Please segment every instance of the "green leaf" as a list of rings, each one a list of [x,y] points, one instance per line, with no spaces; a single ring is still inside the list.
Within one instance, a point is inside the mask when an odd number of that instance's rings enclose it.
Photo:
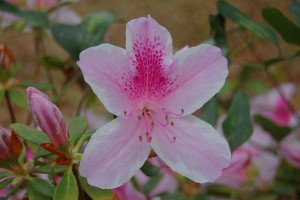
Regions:
[[[81,116],[79,116],[72,119],[73,120],[69,123],[68,130],[68,131],[70,135],[70,140],[72,144],[76,144],[78,140],[85,132],[88,126],[87,122],[85,118]]]
[[[94,200],[112,199],[113,195],[113,192],[109,190],[105,190],[92,186],[88,184],[86,178],[84,177],[79,176],[79,180],[82,187],[87,194]]]
[[[271,120],[260,115],[256,115],[254,118],[255,122],[260,125],[263,129],[270,133],[273,137],[275,139],[278,141],[280,141],[291,132],[291,128],[282,126],[280,126],[275,123]]]
[[[0,10],[6,12],[7,12],[20,17],[22,16],[22,11],[17,7],[4,1],[0,1]]]
[[[4,178],[12,175],[13,174],[7,171],[0,171],[0,180]]]
[[[33,189],[38,192],[47,197],[52,197],[54,192],[55,187],[52,185],[47,181],[43,179],[39,178],[35,177],[37,178],[33,178],[29,180],[29,184],[32,188]]]
[[[225,22],[225,18],[221,15],[219,14],[209,15],[210,28],[211,30],[211,35],[214,41],[214,44],[222,49],[222,51],[223,55],[227,57],[228,53],[228,44],[226,38]]]
[[[277,9],[275,8],[264,8],[262,11],[262,15],[267,22],[280,34],[284,41],[288,43],[298,45],[300,46],[300,28],[298,27],[286,17]]]
[[[22,13],[22,17],[27,24],[33,27],[46,28],[49,26],[48,14],[46,12],[34,11],[23,11]]]
[[[23,124],[20,124],[16,123],[9,126],[15,131],[17,135],[25,140],[29,141],[36,144],[46,143],[50,141],[49,140],[47,136],[41,131],[39,131]]]
[[[182,193],[177,191],[178,192],[176,192],[173,194],[164,194],[161,196],[161,200],[193,200],[189,198],[188,198],[183,194]],[[197,199],[199,198],[195,199],[196,200],[203,200],[201,199]]]
[[[72,166],[69,166],[68,170],[67,171],[64,175],[59,183],[56,187],[53,198],[53,200],[68,200],[72,199],[77,200],[78,198],[79,193],[78,192],[78,187],[75,176],[73,174],[72,170]]]
[[[231,5],[226,1],[220,0],[217,4],[218,10],[224,17],[229,19],[236,23],[242,27],[247,29],[257,35],[270,41],[275,44],[277,44],[277,39],[276,35],[273,30],[269,27],[265,25],[258,23],[242,12],[235,7]]]
[[[143,191],[145,195],[146,193],[146,195],[150,193],[161,180],[163,178],[162,174],[159,174],[155,176],[150,178],[147,183],[143,186]]]
[[[41,58],[40,63],[48,69],[63,69],[65,65],[65,62],[58,58],[58,57],[46,55]]]
[[[251,135],[253,130],[252,124],[249,111],[249,106],[248,97],[245,91],[238,91],[235,95],[229,109],[227,117],[223,123],[222,127],[223,129],[224,134],[229,144],[230,148],[232,152],[238,147],[250,138]]]
[[[33,169],[32,172],[39,173],[47,174],[51,174],[52,173],[51,169],[52,171],[52,166],[50,165],[47,165],[43,166]],[[56,165],[53,167],[55,175],[56,173],[60,173],[66,171],[67,167],[66,169],[66,166],[62,166]]]
[[[213,195],[213,196],[230,197],[235,196],[235,195],[238,191],[235,189],[225,185],[217,184],[210,184],[212,185],[208,185],[206,189],[206,194]]]
[[[216,124],[218,115],[217,102],[215,99],[216,98],[213,98],[205,104],[203,108],[203,110],[200,115],[200,119],[204,120],[205,121],[213,126],[217,125]]]
[[[38,191],[30,185],[28,187],[28,196],[29,200],[49,200],[49,198],[43,195]]]
[[[10,89],[8,92],[10,98],[12,102],[21,107],[22,108],[26,109],[28,108],[27,99],[25,91],[16,89]]]
[[[294,18],[299,26],[300,26],[300,2],[296,2],[294,1],[290,3],[289,8],[291,14]]]
[[[6,186],[13,181],[13,178],[10,178],[2,180],[0,182],[0,189],[4,188]]]
[[[21,82],[20,85],[20,86],[27,87],[25,88],[30,87],[35,87],[36,89],[43,90],[48,90],[53,88],[53,85],[52,85],[48,83],[42,83],[27,81],[23,81],[25,82]]]
[[[151,164],[150,162],[146,161],[142,167],[141,166],[141,171],[146,175],[150,177],[155,176],[159,173],[160,169],[160,168],[156,166]]]
[[[104,42],[106,33],[111,24],[118,18],[111,13],[101,12],[97,13],[93,13],[87,16],[81,23],[77,25],[55,24],[51,27],[52,34],[57,43],[63,48],[76,60],[78,60],[80,52],[85,49],[92,46],[98,45]]]

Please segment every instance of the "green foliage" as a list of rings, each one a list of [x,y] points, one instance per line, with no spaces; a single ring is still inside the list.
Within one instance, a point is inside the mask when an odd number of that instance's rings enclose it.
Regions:
[[[36,144],[46,143],[50,141],[49,140],[47,136],[41,131],[39,131],[23,124],[20,124],[16,123],[9,126],[15,131],[17,135],[27,141],[29,141]]]
[[[10,89],[9,91],[8,89],[8,94],[12,102],[17,105],[21,107],[22,108],[27,109],[28,107],[27,101],[27,97],[25,92],[24,90],[14,89]]]
[[[211,31],[211,35],[214,41],[214,44],[222,49],[223,55],[227,57],[228,53],[228,45],[226,37],[225,22],[225,18],[221,15],[219,14],[209,15],[209,19]]]
[[[49,198],[45,196],[38,191],[32,186],[29,184],[28,187],[28,196],[29,200],[49,200]]]
[[[47,181],[43,179],[39,178],[36,177],[29,180],[29,187],[30,185],[31,189],[35,191],[34,193],[40,193],[40,195],[47,197],[52,197],[55,189],[53,185],[52,185]]]
[[[230,148],[232,152],[238,147],[250,138],[251,135],[253,130],[252,124],[249,111],[249,106],[248,97],[245,91],[238,91],[235,95],[233,99],[226,118],[222,126],[224,134],[229,144]]]
[[[242,12],[235,7],[229,4],[227,1],[219,0],[217,4],[218,10],[222,16],[233,21],[242,27],[245,28],[250,31],[257,35],[270,41],[275,44],[277,44],[277,39],[276,35],[271,28],[265,25],[258,23]]]
[[[3,1],[0,1],[0,10],[4,11],[17,16],[21,18],[29,25],[33,27],[43,28],[47,28],[49,25],[48,15],[46,12],[34,11],[23,11],[21,10],[17,7],[13,5]]]
[[[280,12],[278,9],[274,8],[264,8],[262,11],[262,15],[267,22],[280,34],[284,41],[288,43],[293,44],[300,46],[300,36],[299,38],[300,32],[300,28],[298,27]]]
[[[203,110],[200,115],[200,119],[204,120],[205,121],[213,126],[215,126],[217,121],[218,115],[217,100],[216,102],[215,98],[213,98],[207,102],[203,107]]]
[[[156,187],[163,177],[162,174],[158,174],[155,176],[150,178],[147,182],[143,187],[143,192],[144,194],[148,194]]]
[[[35,87],[36,89],[43,90],[48,90],[53,88],[53,86],[51,84],[47,83],[34,82],[30,81],[24,81],[19,84],[19,85],[23,87]]]
[[[289,9],[291,14],[294,18],[296,21],[299,27],[300,25],[300,2],[292,1],[289,6]]]
[[[111,199],[113,195],[112,191],[108,190],[105,190],[89,185],[87,182],[86,178],[84,177],[79,176],[79,179],[81,186],[88,195],[94,200],[100,200],[107,199]]]
[[[70,135],[70,140],[72,144],[76,144],[78,140],[85,132],[88,126],[87,122],[85,118],[81,116],[73,118],[71,122],[70,122],[68,127],[68,131]]]
[[[141,168],[141,171],[146,175],[150,177],[155,176],[159,173],[160,169],[159,167],[155,166],[149,162],[147,160]]]
[[[78,60],[80,52],[84,50],[89,47],[101,44],[105,41],[105,36],[109,27],[117,18],[116,16],[110,13],[102,12],[94,13],[87,16],[81,23],[77,25],[55,24],[51,27],[52,34],[57,43],[63,48],[72,56],[74,60]]]
[[[48,69],[63,69],[65,65],[65,62],[60,59],[59,58],[55,56],[46,55],[44,56],[40,59],[41,66],[42,65]]]
[[[78,187],[75,176],[74,175],[72,171],[72,166],[69,166],[68,169],[57,186],[54,192],[53,200],[63,200],[78,199],[79,192],[78,191]]]
[[[261,127],[272,135],[272,137],[278,141],[280,141],[291,132],[291,128],[287,127],[280,126],[276,124],[276,123],[271,120],[264,117],[260,115],[256,115],[254,118],[255,122],[261,126]]]
[[[60,173],[66,171],[67,167],[66,169],[66,166],[62,166],[56,165],[53,166],[49,165],[44,165],[46,166],[41,166],[32,170],[32,172],[46,174],[50,174],[52,173],[52,169],[53,167],[53,171],[56,175],[56,173]]]

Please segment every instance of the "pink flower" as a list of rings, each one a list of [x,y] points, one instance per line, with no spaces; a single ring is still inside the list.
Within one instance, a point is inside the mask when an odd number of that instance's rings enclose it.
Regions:
[[[282,126],[287,126],[292,125],[295,121],[294,115],[290,111],[288,107],[287,101],[291,100],[292,97],[295,90],[295,86],[291,84],[287,83],[280,86],[279,89],[282,92],[283,96],[275,89],[272,90],[266,94],[257,97],[251,100],[251,109],[254,114],[258,114],[263,115],[263,116],[272,120]]]
[[[57,106],[52,103],[48,96],[47,96],[38,90],[32,87],[28,87],[30,88],[27,88],[27,95],[29,103],[30,109],[39,126],[43,132],[47,134],[48,138],[50,139],[54,146],[58,147],[64,145],[65,147],[66,143],[66,138],[67,130],[65,122],[61,112],[60,111]]]
[[[300,168],[300,138],[299,133],[291,133],[282,140],[280,144],[279,148],[285,159],[293,166],[297,168]]]
[[[263,185],[272,183],[273,180],[280,162],[280,160],[278,156],[268,151],[268,149],[276,146],[276,142],[272,138],[269,133],[265,132],[263,129],[256,125],[254,125],[253,129],[253,133],[251,137],[248,141],[233,152],[231,160],[230,166],[224,169],[223,168],[222,176],[216,181],[219,183],[225,184],[233,187],[237,187],[250,181],[254,181],[258,185]],[[220,129],[221,125],[225,118],[224,116],[221,116],[217,124],[217,130]]]
[[[149,16],[133,20],[128,23],[126,33],[126,50],[109,44],[103,44],[95,47],[89,48],[81,53],[78,63],[86,81],[101,100],[108,111],[119,117],[97,130],[88,144],[83,156],[79,169],[82,176],[86,176],[89,184],[102,188],[115,188],[127,182],[145,162],[152,148],[161,159],[173,170],[195,181],[200,183],[213,181],[219,177],[223,168],[229,164],[230,152],[227,142],[213,127],[191,114],[199,108],[218,92],[223,85],[228,72],[227,67],[227,60],[223,57],[219,48],[209,45],[200,45],[172,55],[173,51],[172,40],[169,32]]]
[[[114,189],[113,190],[117,195],[118,198],[116,199],[121,200],[146,200],[146,196],[142,193],[138,191],[132,186],[131,182],[129,182],[121,186]]]

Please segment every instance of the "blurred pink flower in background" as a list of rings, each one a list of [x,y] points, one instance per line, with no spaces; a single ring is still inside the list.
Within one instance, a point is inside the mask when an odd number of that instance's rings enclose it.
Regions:
[[[295,91],[295,86],[289,82],[278,87],[278,90],[274,89],[273,89],[267,93],[256,97],[251,100],[251,110],[253,114],[259,114],[265,117],[270,119],[279,125],[284,126],[289,126],[294,124],[296,120],[294,114],[289,111],[288,105],[286,101],[290,101]],[[277,91],[281,91],[283,96]]]
[[[292,133],[285,137],[281,142],[279,147],[281,152],[286,160],[293,166],[297,168],[300,168],[300,140],[299,129],[297,133]]]
[[[52,103],[48,96],[36,89],[32,87],[30,87],[26,89],[30,109],[39,126],[43,132],[47,134],[48,137],[53,144],[53,145],[57,147],[66,145],[67,129],[63,116],[58,107]]]
[[[226,58],[222,54],[219,48],[208,45],[200,45],[178,53],[173,56],[172,40],[169,32],[150,17],[143,17],[128,22],[126,30],[126,50],[112,45],[106,44],[90,48],[82,52],[78,63],[86,81],[101,100],[107,110],[119,117],[95,131],[87,146],[80,164],[80,173],[87,178],[89,184],[102,188],[115,188],[127,182],[134,175],[147,159],[152,147],[158,156],[173,170],[197,182],[207,182],[212,181],[219,177],[223,168],[228,166],[230,158],[230,151],[226,140],[209,125],[191,114],[199,108],[218,92],[224,83],[228,72]]]
[[[24,0],[7,0],[7,2],[14,5],[19,7],[22,10],[32,10],[46,12],[60,3],[69,2],[75,2],[78,0]],[[70,9],[65,6],[62,6],[49,14],[50,19],[59,23],[70,24],[77,24],[81,22],[81,18],[77,13]],[[0,27],[4,28],[11,25],[16,22],[20,21],[20,17],[10,14],[11,13],[0,12]],[[26,28],[25,30],[27,31],[30,29]]]

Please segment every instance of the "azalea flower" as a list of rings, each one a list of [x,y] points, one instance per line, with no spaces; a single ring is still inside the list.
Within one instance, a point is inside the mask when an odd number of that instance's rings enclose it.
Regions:
[[[213,181],[219,177],[223,168],[228,166],[230,159],[230,150],[227,142],[212,126],[190,114],[198,109],[219,91],[223,85],[228,74],[226,58],[222,54],[219,48],[209,45],[199,45],[173,55],[172,39],[169,32],[149,16],[136,19],[129,22],[126,27],[126,50],[109,44],[102,44],[98,46],[89,48],[81,52],[78,64],[86,81],[101,100],[107,110],[118,117],[100,128],[95,132],[87,146],[82,159],[79,170],[81,175],[87,178],[88,183],[94,186],[102,188],[115,188],[125,183],[134,175],[147,159],[151,148],[172,170],[181,174],[196,182],[200,183]]]

